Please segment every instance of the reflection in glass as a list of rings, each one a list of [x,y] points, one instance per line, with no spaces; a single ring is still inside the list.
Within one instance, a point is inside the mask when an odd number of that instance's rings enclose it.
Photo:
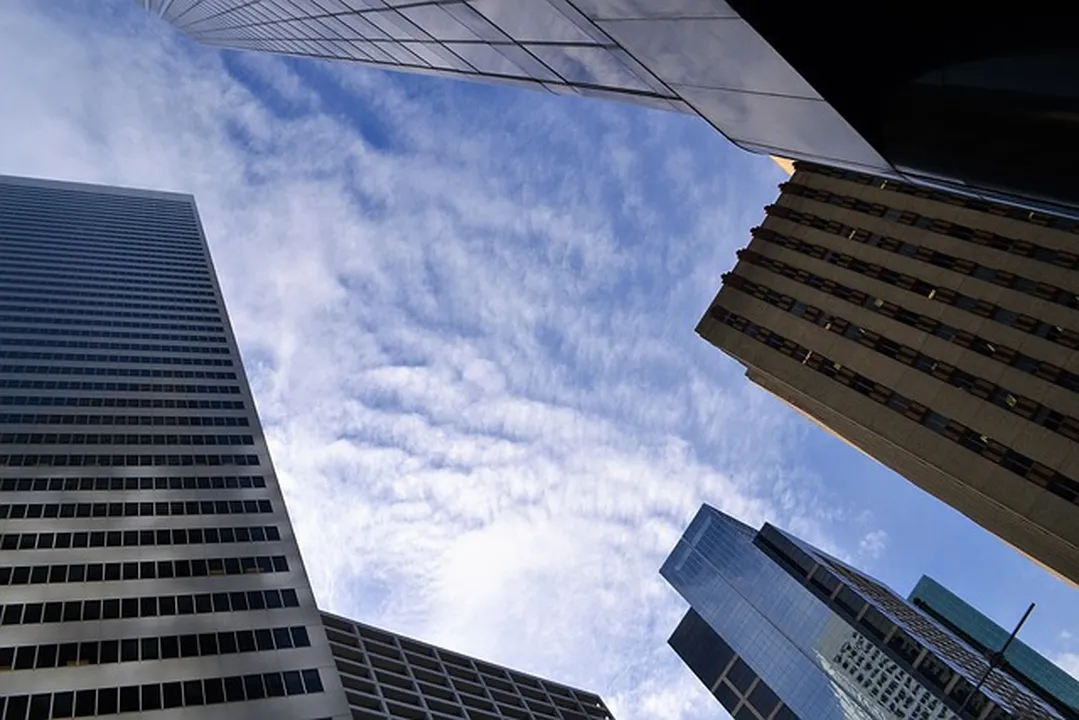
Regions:
[[[776,708],[777,699],[787,711],[805,720],[952,720],[963,701],[977,714],[995,704],[994,718],[1061,718],[1029,689],[996,672],[977,694],[973,690],[986,667],[985,659],[884,586],[809,545],[767,524],[759,532],[705,505],[696,516],[660,572],[692,606],[670,643],[734,716],[745,706]],[[737,656],[716,674],[716,667],[703,661],[702,647],[726,647]]]

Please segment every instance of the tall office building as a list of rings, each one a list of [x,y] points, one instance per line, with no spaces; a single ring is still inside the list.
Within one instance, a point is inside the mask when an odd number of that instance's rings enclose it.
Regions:
[[[1079,376],[1075,369],[1079,339],[1079,222],[835,169],[801,163],[744,250],[697,329],[701,336],[744,365],[750,379],[1064,577],[1079,584]]]
[[[999,652],[1007,642],[1010,632],[998,625],[965,601],[928,576],[923,576],[907,598],[910,602],[985,656]],[[1066,708],[1079,716],[1079,681],[1035,651],[1020,640],[1014,639],[1004,652],[1000,666],[1004,671],[1056,706]]]
[[[1079,62],[1068,14],[1057,20],[1020,10],[926,18],[902,4],[884,6],[846,3],[825,14],[815,5],[762,0],[515,0],[138,0],[141,4],[199,41],[225,47],[349,61],[406,71],[543,88],[559,93],[616,99],[699,115],[740,146],[751,151],[952,186],[962,190],[1079,210],[1079,186],[1072,182],[1071,159],[1079,151],[1074,112]]]
[[[331,614],[323,611],[322,619],[354,720],[450,720],[457,717],[475,720],[614,720],[601,699],[595,694],[472,658]]]
[[[14,720],[142,714],[162,718],[348,718],[348,709],[271,463],[192,196],[4,177],[0,179],[0,671],[0,718]]]
[[[758,531],[706,505],[698,513],[662,567],[661,574],[692,606],[669,640],[671,647],[736,720],[981,720],[1077,718],[1076,712],[1050,703],[1006,673],[996,670],[986,676],[990,662],[981,653],[879,582],[768,523]]]

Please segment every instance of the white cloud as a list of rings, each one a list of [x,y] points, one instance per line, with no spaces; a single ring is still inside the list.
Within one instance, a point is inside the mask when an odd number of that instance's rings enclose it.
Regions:
[[[227,73],[217,54],[188,48],[167,28],[120,5],[100,9],[107,22],[72,16],[57,6],[8,2],[0,10],[1,165],[6,172],[187,191],[195,193],[316,593],[329,609],[605,693],[620,720],[712,717],[717,706],[664,644],[683,607],[658,576],[659,565],[702,500],[751,522],[776,521],[835,552],[824,529],[836,510],[790,451],[804,430],[781,406],[743,380],[740,371],[693,335],[692,328],[779,175],[768,160],[743,157],[694,121],[524,94],[486,95],[497,107],[469,108],[457,86],[431,85],[421,93],[387,76],[337,65],[298,72],[275,59],[243,57],[240,75],[273,88],[259,95]],[[875,557],[884,549],[884,533],[868,533],[859,551]],[[306,85],[302,73],[315,73],[337,92],[325,98]]]
[[[859,560],[865,563],[871,563],[879,559],[886,550],[888,538],[888,534],[883,530],[878,529],[865,534],[859,542],[858,551]]]
[[[1054,657],[1054,662],[1062,669],[1077,679],[1079,679],[1079,653],[1073,653],[1069,652],[1059,654]]]

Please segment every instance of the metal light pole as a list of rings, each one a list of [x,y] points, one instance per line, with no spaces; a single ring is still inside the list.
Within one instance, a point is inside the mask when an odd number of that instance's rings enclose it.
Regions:
[[[978,692],[991,673],[1004,659],[1004,653],[1015,638],[1020,630],[1035,608],[1035,603],[1032,602],[1000,650],[989,655],[989,665],[985,672],[979,680],[971,693],[964,700],[956,714],[960,715],[967,706],[970,701]]]

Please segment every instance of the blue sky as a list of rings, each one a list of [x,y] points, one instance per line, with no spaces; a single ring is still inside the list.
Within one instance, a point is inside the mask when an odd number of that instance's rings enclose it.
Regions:
[[[808,422],[746,381],[737,365],[694,335],[693,328],[784,175],[770,160],[737,150],[700,120],[611,103],[196,47],[130,2],[0,2],[0,172],[195,193],[317,597],[327,609],[602,693],[620,720],[714,719],[723,713],[664,644],[685,606],[658,576],[659,565],[702,501],[756,524],[770,520],[865,568],[904,593],[927,572],[1007,625],[1035,601],[1039,606],[1021,637],[1079,673],[1079,594],[957,514]]]

